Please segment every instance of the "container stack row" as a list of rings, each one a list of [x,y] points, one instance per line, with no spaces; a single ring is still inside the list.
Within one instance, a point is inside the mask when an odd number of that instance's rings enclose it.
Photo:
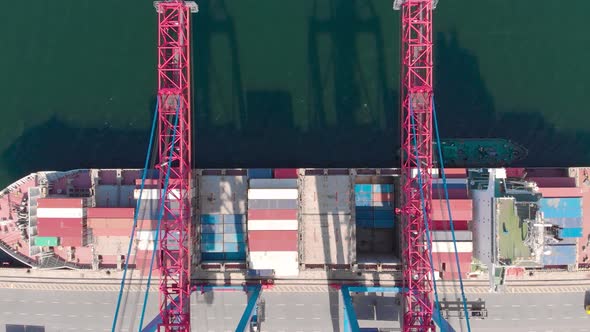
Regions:
[[[542,214],[545,222],[560,227],[559,234],[560,242],[556,244],[547,244],[543,258],[543,265],[567,265],[576,264],[577,252],[577,240],[583,236],[583,209],[581,197],[562,197],[560,198],[542,198],[539,203]]]
[[[444,279],[459,279],[459,270],[464,278],[470,271],[472,259],[473,246],[472,231],[454,231],[455,243],[453,241],[453,234],[449,231],[431,231],[430,235],[432,243],[432,256],[434,269],[439,272],[440,276]],[[459,268],[457,265],[457,257],[459,261]],[[458,253],[456,258],[455,252]],[[456,243],[456,251],[455,250]]]
[[[298,255],[298,198],[297,179],[291,178],[272,179],[252,178],[249,180],[248,201],[248,235],[249,257],[249,268],[253,270],[274,270],[274,275],[279,277],[292,276],[298,275],[299,268]]]
[[[359,228],[374,229],[393,229],[395,216],[394,213],[394,195],[393,184],[355,184],[355,199],[356,225]]]
[[[201,230],[200,238],[202,261],[233,261],[240,260],[242,261],[246,259],[246,225],[245,216],[240,214],[208,214],[200,216]]]
[[[87,223],[89,234],[94,238],[104,236],[130,236],[134,221],[134,208],[87,208]]]
[[[37,211],[37,235],[41,237],[60,238],[58,239],[39,239],[40,243],[44,241],[52,243],[58,243],[62,246],[78,247],[86,245],[86,212],[83,199],[77,198],[42,198],[38,200]]]

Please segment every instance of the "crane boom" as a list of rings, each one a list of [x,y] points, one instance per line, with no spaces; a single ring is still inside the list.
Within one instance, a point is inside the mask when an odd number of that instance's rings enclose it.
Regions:
[[[431,207],[432,134],[433,67],[432,14],[437,0],[395,0],[394,9],[401,10],[401,92],[400,96],[401,108],[402,194],[401,210],[404,243],[402,256],[404,265],[404,286],[407,290],[404,295],[405,303],[404,308],[403,331],[434,331],[433,314],[433,307],[431,299],[432,281],[430,277],[431,267],[429,256],[429,244],[425,234],[428,230],[425,226],[425,218],[430,218]]]
[[[190,271],[191,221],[192,217],[191,200],[192,173],[191,126],[191,95],[190,14],[198,9],[195,3],[178,0],[154,2],[158,15],[158,101],[159,105],[158,120],[158,163],[160,191],[160,207],[164,208],[158,237],[159,247],[158,257],[160,276],[160,314],[162,321],[157,330],[186,332],[190,331]]]

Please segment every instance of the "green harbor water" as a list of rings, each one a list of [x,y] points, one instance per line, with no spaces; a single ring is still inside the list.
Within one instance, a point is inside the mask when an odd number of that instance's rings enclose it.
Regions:
[[[392,0],[314,0],[292,1],[264,0],[199,0],[200,12],[193,16],[194,131],[196,167],[378,167],[397,166],[396,154],[399,144],[398,118],[399,70],[399,13],[392,10]],[[6,2],[3,7],[4,17],[0,22],[2,49],[0,55],[2,108],[0,126],[0,188],[31,171],[99,167],[143,167],[156,91],[156,15],[151,1],[34,0]],[[530,156],[520,164],[528,166],[568,166],[590,164],[590,117],[586,116],[590,50],[589,20],[590,3],[579,1],[573,10],[564,10],[560,2],[521,0],[441,0],[435,12],[435,97],[442,137],[505,137],[527,146]]]

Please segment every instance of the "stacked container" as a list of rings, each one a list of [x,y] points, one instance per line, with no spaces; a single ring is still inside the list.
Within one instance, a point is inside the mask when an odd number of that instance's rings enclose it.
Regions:
[[[358,228],[379,229],[393,229],[394,225],[394,203],[393,184],[355,184],[356,220],[356,224]]]
[[[274,270],[275,276],[281,277],[290,276],[297,276],[299,271],[298,254],[298,224],[297,220],[298,204],[298,198],[297,179],[284,178],[282,179],[250,179],[250,188],[248,192],[248,228],[249,268],[255,270]]]
[[[89,231],[93,238],[103,236],[130,236],[134,221],[134,208],[87,208],[87,224]]]
[[[539,203],[545,222],[560,227],[559,236],[563,240],[554,245],[547,245],[545,249],[546,253],[543,257],[543,265],[568,265],[576,263],[577,250],[576,245],[577,239],[583,236],[582,197],[562,197],[560,198],[542,198]],[[551,258],[547,256],[557,255],[557,257]],[[563,263],[561,264],[553,264],[555,263]]]
[[[453,234],[449,231],[431,231],[430,235],[432,243],[432,256],[434,269],[440,273],[443,279],[458,279],[459,275],[459,269],[457,266],[455,252],[455,245],[453,242]],[[456,250],[459,261],[460,270],[463,277],[471,270],[472,255],[473,249],[472,235],[471,231],[455,231]]]
[[[244,215],[224,214],[209,214],[200,216],[201,226],[201,256],[204,261],[221,261],[242,260],[246,260],[245,220]]]
[[[37,232],[40,237],[60,237],[59,243],[63,246],[77,247],[85,245],[85,212],[83,199],[77,198],[40,198],[38,201],[37,214]]]

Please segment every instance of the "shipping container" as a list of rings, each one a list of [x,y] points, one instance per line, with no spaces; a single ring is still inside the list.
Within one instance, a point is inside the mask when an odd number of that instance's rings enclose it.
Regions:
[[[271,209],[284,210],[296,210],[298,207],[298,200],[294,199],[293,200],[279,199],[275,200],[269,199],[249,199],[248,202],[248,209],[273,210]]]
[[[248,177],[252,179],[253,178],[272,178],[272,169],[267,169],[259,168],[257,169],[248,169],[247,172]]]
[[[248,234],[248,242],[250,251],[297,251],[298,237],[298,231],[250,231]]]
[[[228,253],[235,252],[245,253],[246,251],[246,244],[243,242],[224,242],[223,247],[224,245],[224,252]]]
[[[394,207],[394,203],[390,201],[383,201],[381,202],[373,201],[372,204],[373,207],[377,207],[392,208]]]
[[[374,211],[373,207],[356,207],[355,211],[356,213],[356,218],[359,219],[370,219],[374,218]]]
[[[366,201],[370,202],[373,200],[372,195],[372,193],[367,193],[361,192],[363,193],[355,193],[355,201],[357,202],[362,201]]]
[[[447,186],[454,185],[465,187],[467,186],[468,180],[467,178],[450,178],[445,180],[447,181],[442,181],[445,179],[439,178],[433,178],[432,180],[432,184],[435,185],[444,185],[442,184],[446,182]]]
[[[51,218],[43,219],[39,218],[37,222],[38,227],[42,227],[46,229],[52,228],[57,230],[66,229],[73,229],[82,230],[84,226],[84,221],[82,218],[74,219],[61,219]]]
[[[462,200],[448,200],[451,208],[451,215],[453,219],[462,220],[471,220],[473,211],[472,210],[472,199],[466,199]],[[440,202],[433,202],[432,207],[432,215],[431,219],[436,220],[449,220],[448,209],[446,202],[438,201]]]
[[[265,252],[250,252],[249,257],[250,255],[249,268],[252,269],[270,269],[274,270],[276,278],[277,277],[297,276],[299,272],[298,255],[298,251],[282,252]]]
[[[93,218],[91,219],[87,219],[87,227],[92,228],[105,228],[109,229],[110,228],[131,229],[134,223],[134,219],[111,219]],[[157,226],[157,221],[148,221],[138,220],[137,223],[138,227],[147,228],[155,228],[151,225]]]
[[[75,219],[84,217],[84,208],[37,208],[37,217],[40,218],[71,218]]]
[[[221,261],[225,260],[225,254],[222,252],[202,252],[201,255],[201,259],[204,261]]]
[[[223,242],[205,242],[201,243],[201,251],[204,252],[223,252],[224,250],[223,251],[224,245],[223,247]]]
[[[262,269],[258,270],[251,269],[247,270],[247,277],[256,278],[254,277],[268,278],[272,278],[274,275],[274,270],[270,269]]]
[[[224,255],[224,259],[227,261],[242,261],[246,260],[246,252],[244,251],[242,252],[225,252]]]
[[[364,201],[358,201],[358,199],[355,203],[355,206],[360,207],[371,207],[375,205],[373,201],[368,200]]]
[[[555,198],[576,197],[582,197],[583,193],[582,192],[582,188],[579,188],[575,187],[577,188],[539,188],[539,192],[541,193],[544,198]]]
[[[224,224],[223,227],[223,232],[226,233],[245,233],[246,231],[246,225],[244,224]]]
[[[394,195],[391,193],[374,193],[372,196],[373,201],[380,202],[392,202],[394,199]]]
[[[248,231],[263,230],[298,230],[298,220],[248,220]]]
[[[87,218],[101,218],[118,219],[122,218],[123,219],[134,219],[134,214],[135,208],[87,208]]]
[[[204,215],[201,215],[200,219],[202,224],[222,224],[223,222],[223,216],[219,214],[208,214]]]
[[[582,198],[544,198],[540,200],[540,207],[543,213],[544,217],[548,219],[557,218],[577,218],[582,217]]]
[[[392,208],[386,207],[374,207],[374,218],[377,219],[389,219],[393,220],[395,215],[394,211]]]
[[[156,178],[152,179],[146,178],[144,184],[145,186],[158,185],[159,180]],[[135,184],[136,186],[140,186],[142,184],[142,180],[141,178],[137,178],[136,180],[135,178]]]
[[[584,218],[581,217],[577,218],[551,218],[549,219],[545,218],[544,220],[546,224],[551,224],[564,228],[581,228],[583,224],[583,219]]]
[[[455,254],[454,252],[438,252],[432,254],[432,260],[433,268],[437,271],[443,273],[443,279],[453,279],[458,276],[458,270],[460,268],[463,279],[471,270],[471,265],[473,257],[471,252],[464,252]],[[459,261],[459,267],[457,266],[457,257]]]
[[[432,231],[433,230],[440,231],[451,230],[450,221],[448,220],[433,220],[431,221],[430,221],[429,225]],[[453,220],[454,231],[465,231],[469,229],[469,221],[463,220]]]
[[[44,247],[58,246],[59,243],[58,239],[60,238],[56,237],[48,237],[36,236],[35,239],[34,244],[37,246],[46,246]]]
[[[386,194],[393,193],[394,186],[391,184],[373,184],[372,187],[372,192],[375,193],[379,193]]]
[[[444,168],[444,176],[447,178],[466,178],[467,176],[467,170],[464,168]],[[440,173],[441,175],[440,177],[442,178],[442,173],[437,170],[436,178],[438,175]]]
[[[560,237],[563,238],[581,238],[583,235],[583,229],[581,228],[564,228],[560,230]]]
[[[431,231],[430,234],[432,241],[453,241],[453,239],[452,232],[448,231]],[[453,233],[455,234],[455,240],[458,241],[471,241],[473,240],[472,233],[471,231],[461,231],[457,230]]]
[[[447,253],[455,253],[454,242],[448,242],[432,241],[432,253],[440,252]],[[456,242],[457,248],[457,252],[473,252],[473,246],[471,241],[464,241],[462,242]]]
[[[576,237],[571,237],[567,238],[563,238],[556,244],[559,245],[577,245],[578,241],[578,238]]]
[[[373,224],[374,222],[374,228],[378,229],[387,228],[393,228],[394,226],[394,222],[393,218],[389,219],[374,219]]]
[[[92,236],[131,236],[131,228],[88,228],[89,232]]]
[[[204,233],[222,233],[224,230],[224,225],[222,224],[215,225],[207,224],[202,224],[201,227],[201,232]]]
[[[160,200],[163,191],[159,188],[144,188],[142,192],[141,189],[135,189],[133,198],[136,200],[140,200],[140,193],[141,195],[141,200]],[[178,198],[180,194],[180,189],[172,189],[168,194],[168,199],[174,200]]]
[[[568,169],[566,168],[526,168],[526,171],[527,177],[567,177],[568,175]]]
[[[292,189],[298,187],[297,179],[249,179],[249,188],[252,189]]]
[[[450,190],[465,190],[465,191],[469,188],[465,185],[461,184],[447,184],[447,189]],[[433,191],[439,191],[444,192],[444,184],[440,183],[433,183],[432,188]]]
[[[449,200],[450,199],[468,199],[468,191],[466,187],[465,188],[455,189],[448,189],[447,191]],[[432,199],[435,200],[437,199],[444,200],[446,199],[444,188],[436,188],[432,190]]]
[[[225,242],[245,242],[245,237],[246,239],[245,233],[224,233],[222,237],[224,243]]]
[[[223,242],[224,240],[224,234],[222,233],[202,233],[201,235],[201,239],[202,243],[208,243]]]
[[[39,198],[37,201],[37,208],[70,208],[77,209],[83,208],[84,204],[84,200],[80,198]]]
[[[223,215],[223,222],[226,223],[230,223],[241,224],[245,222],[244,217],[244,215],[240,214],[226,214],[228,215]]]
[[[507,177],[516,178],[523,178],[526,173],[525,168],[506,168],[506,173]]]
[[[373,188],[371,184],[355,184],[354,189],[355,187],[355,194],[364,193],[371,193],[373,192]]]
[[[83,238],[80,236],[61,236],[59,241],[61,246],[70,247],[79,247],[83,246]]]
[[[372,219],[358,219],[357,217],[356,222],[357,227],[364,228],[374,228],[374,220]]]
[[[265,210],[261,209],[257,210],[253,210],[249,209],[248,212],[248,220],[290,220],[297,219],[298,211],[297,209],[281,209]]]
[[[533,177],[531,178],[527,178],[528,181],[532,181],[536,183],[538,187],[546,187],[557,188],[559,187],[563,188],[567,188],[576,187],[576,179],[572,177]]]
[[[544,250],[544,254],[542,257],[542,264],[545,265],[555,266],[575,264],[577,255],[577,245],[558,245],[556,246],[545,246]]]
[[[298,169],[296,168],[275,168],[274,171],[274,178],[281,179],[297,179],[298,177]]]
[[[298,189],[248,189],[248,200],[294,200],[298,199]]]

